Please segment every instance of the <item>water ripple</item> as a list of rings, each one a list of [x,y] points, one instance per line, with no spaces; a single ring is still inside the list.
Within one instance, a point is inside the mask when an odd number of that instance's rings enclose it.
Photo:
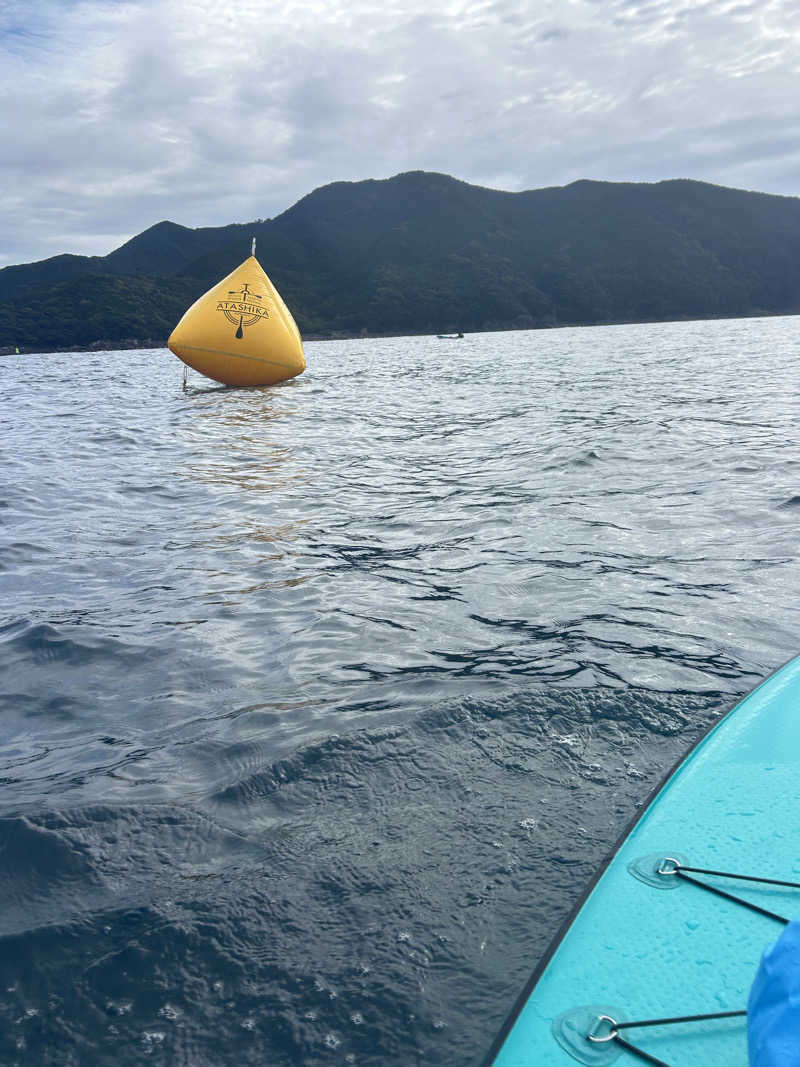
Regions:
[[[621,828],[674,760],[741,693],[797,650],[799,424],[789,391],[799,353],[794,319],[772,319],[486,334],[452,346],[421,337],[308,344],[308,373],[275,389],[225,390],[192,376],[183,392],[180,366],[167,351],[5,357],[0,386],[0,710],[0,885],[6,905],[0,925],[0,1061],[75,1064],[284,1064],[469,1062],[487,1041],[555,929]]]

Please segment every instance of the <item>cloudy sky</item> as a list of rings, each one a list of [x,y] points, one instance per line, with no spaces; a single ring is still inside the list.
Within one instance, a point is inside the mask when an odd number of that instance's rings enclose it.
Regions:
[[[195,228],[276,216],[314,188],[332,181],[387,177],[409,169],[438,170],[470,182],[513,191],[568,183],[578,178],[648,181],[681,176],[774,193],[800,195],[800,3],[795,0],[361,0],[0,0],[0,267],[61,253],[104,254],[162,218]]]

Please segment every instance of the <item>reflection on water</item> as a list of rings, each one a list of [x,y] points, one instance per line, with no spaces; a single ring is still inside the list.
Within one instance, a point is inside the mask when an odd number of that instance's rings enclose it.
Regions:
[[[168,351],[8,357],[0,381],[0,838],[4,952],[0,956],[0,1062],[219,1064],[264,1064],[467,1062],[484,1044],[585,879],[662,772],[735,696],[796,651],[798,427],[785,385],[798,357],[793,320],[772,319],[468,336],[456,346],[421,337],[308,344],[308,372],[282,387],[229,390],[191,375],[186,390]]]

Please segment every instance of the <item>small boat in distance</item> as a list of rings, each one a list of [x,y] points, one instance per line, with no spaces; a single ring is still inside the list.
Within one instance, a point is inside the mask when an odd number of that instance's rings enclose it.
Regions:
[[[463,339],[464,334],[460,332],[455,334],[437,334],[437,339]]]
[[[302,373],[306,366],[300,333],[290,312],[255,256],[255,239],[253,239],[251,256],[200,298],[185,313],[168,338],[168,347],[187,365],[214,380],[229,386],[249,386],[270,385],[290,379]]]

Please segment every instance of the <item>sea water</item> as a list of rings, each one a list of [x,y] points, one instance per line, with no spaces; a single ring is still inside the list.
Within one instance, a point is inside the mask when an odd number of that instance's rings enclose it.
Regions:
[[[452,341],[423,337],[308,343],[308,372],[281,387],[231,391],[189,372],[167,350],[23,355],[0,359],[0,1064],[81,1065],[466,1064],[478,1060],[560,923],[644,798],[699,735],[763,676],[799,651],[800,436],[797,402],[800,318],[774,318],[485,334]]]

